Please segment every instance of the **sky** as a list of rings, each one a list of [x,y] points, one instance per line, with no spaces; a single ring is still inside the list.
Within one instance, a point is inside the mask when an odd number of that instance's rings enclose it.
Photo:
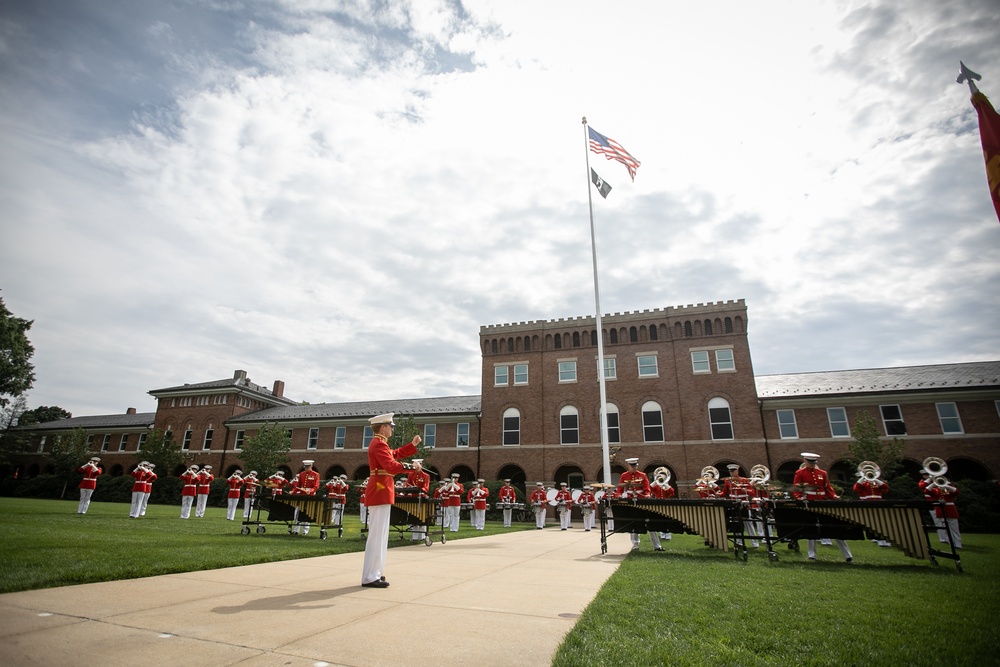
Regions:
[[[994,360],[1000,357],[1000,224],[989,199],[977,121],[967,86],[956,84],[960,60],[983,77],[978,87],[1000,107],[1000,6],[993,0],[629,2],[507,0],[342,2],[330,0],[5,0],[0,6],[0,295],[13,315],[30,320],[36,377],[26,407],[59,406],[78,416],[155,411],[149,390],[231,377],[238,368],[264,387],[284,380],[286,398],[313,403],[479,394],[481,388],[478,328],[483,325],[595,315],[589,197],[597,236],[601,309],[603,314],[745,298],[754,375]],[[633,182],[623,165],[587,151],[583,118],[642,162]],[[587,161],[613,188],[603,200],[588,180]]]

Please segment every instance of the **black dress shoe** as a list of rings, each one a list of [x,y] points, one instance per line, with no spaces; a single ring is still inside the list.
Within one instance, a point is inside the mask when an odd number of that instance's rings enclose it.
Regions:
[[[364,587],[385,588],[389,587],[390,583],[383,579],[367,583],[363,583],[362,586]]]

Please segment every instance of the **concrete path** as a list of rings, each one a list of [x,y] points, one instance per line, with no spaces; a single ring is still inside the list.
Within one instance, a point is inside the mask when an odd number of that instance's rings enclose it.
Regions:
[[[360,588],[363,553],[357,553],[0,595],[0,665],[179,665],[314,666],[318,665],[381,666],[393,664],[413,666],[465,663],[477,664],[548,665],[559,643],[628,551],[628,536],[611,536],[608,555],[601,555],[599,531],[545,529],[390,549],[387,560],[388,589]]]

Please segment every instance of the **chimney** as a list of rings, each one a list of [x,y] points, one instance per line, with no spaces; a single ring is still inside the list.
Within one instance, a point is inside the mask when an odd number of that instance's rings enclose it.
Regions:
[[[246,381],[247,377],[247,372],[244,370],[234,370],[234,380],[241,381]]]
[[[273,385],[272,394],[277,397],[283,397],[284,386],[284,382],[280,380],[275,380]]]
[[[128,407],[126,413],[128,415],[135,415],[136,413],[136,408],[132,407]]]

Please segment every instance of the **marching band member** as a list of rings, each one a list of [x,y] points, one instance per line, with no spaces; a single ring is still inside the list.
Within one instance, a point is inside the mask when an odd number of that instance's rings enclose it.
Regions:
[[[244,478],[244,509],[243,513],[244,519],[249,519],[251,514],[252,508],[259,490],[260,484],[257,477],[257,471],[251,470],[249,474]]]
[[[934,502],[930,494],[928,488],[933,481],[931,476],[928,472],[924,471],[921,474],[921,479],[918,483],[918,487],[926,501]],[[929,513],[934,525],[940,530],[944,528],[944,523],[943,518],[940,517],[936,511],[936,508],[932,508]]]
[[[444,498],[444,503],[446,515],[446,525],[448,525],[451,532],[458,532],[460,523],[460,515],[462,496],[464,489],[464,485],[459,481],[460,477],[459,473],[453,473],[451,476],[451,482],[445,487]]]
[[[474,529],[478,529],[478,525],[475,513],[473,507],[473,492],[478,488],[479,482],[476,480],[471,480],[469,489],[466,494],[466,502],[469,508],[470,523],[470,527]]]
[[[529,499],[534,511],[536,524],[537,529],[544,529],[547,507],[547,497],[543,482],[536,482],[536,488],[532,493]]]
[[[272,497],[276,498],[282,494],[285,487],[289,485],[289,480],[285,479],[283,470],[278,470],[266,479],[267,484],[272,487]]]
[[[426,498],[429,491],[430,481],[430,476],[421,469],[414,469],[407,474],[405,485],[409,487],[419,489],[416,496]],[[411,541],[421,541],[425,539],[426,535],[426,527],[418,524],[410,525],[411,533]],[[422,465],[424,459],[414,459],[410,462],[415,465]]]
[[[512,485],[510,479],[504,479],[504,484],[499,491],[498,495],[498,499],[500,503],[513,505],[516,501],[516,491]],[[505,508],[503,511],[503,523],[504,527],[511,527],[512,523],[512,508]]]
[[[343,510],[346,503],[346,495],[349,488],[346,474],[342,474],[338,477],[333,477],[326,485],[327,493],[333,502],[330,521],[331,525],[338,526],[342,526],[343,514]]]
[[[481,481],[477,481],[471,492],[471,497],[473,505],[472,513],[473,517],[473,525],[476,530],[484,531],[485,523],[485,515],[488,504],[489,490],[485,488],[485,484]]]
[[[621,475],[615,493],[615,497],[626,498],[649,498],[651,491],[650,485],[647,475],[638,469],[638,457],[625,459],[629,469]],[[647,531],[655,551],[663,551],[658,533],[651,531]],[[638,551],[640,544],[640,534],[632,531],[631,535],[632,551]]]
[[[751,499],[755,496],[755,492],[748,479],[739,475],[739,465],[734,463],[727,466],[730,476],[724,481],[722,489],[722,497],[740,502],[744,505],[744,510],[749,516]],[[743,520],[744,532],[752,537],[758,537],[755,523],[748,518]],[[759,540],[751,539],[752,547],[759,547]]]
[[[197,493],[197,499],[195,509],[195,517],[199,518],[204,516],[210,491],[210,485],[215,476],[211,473],[212,465],[205,465],[198,474]]]
[[[446,516],[445,509],[443,505],[443,501],[446,495],[445,490],[445,486],[450,483],[448,479],[440,479],[438,488],[436,488],[432,497],[438,500],[435,512],[435,516],[442,528],[447,525],[445,517]]]
[[[146,466],[148,462],[142,460],[130,474],[134,479],[132,490],[129,518],[138,518],[142,509],[142,503],[143,497],[146,487],[146,478],[150,472]]]
[[[313,468],[314,460],[302,460],[304,468],[294,479],[291,487],[293,495],[298,495],[315,496],[318,491],[320,483],[320,475]],[[310,522],[307,521],[299,522],[299,508],[296,506],[293,516],[294,527],[291,534],[299,534],[300,528],[303,536],[308,534],[310,527]]]
[[[701,499],[717,498],[721,492],[716,482],[709,479],[701,478],[696,481],[695,488]]]
[[[383,574],[385,567],[391,506],[394,500],[394,486],[393,477],[407,468],[397,460],[417,453],[417,446],[422,440],[418,434],[407,444],[392,451],[387,443],[393,432],[393,413],[387,413],[369,419],[374,435],[368,446],[368,459],[371,472],[365,498],[368,509],[368,536],[366,542],[361,585],[366,587],[385,588],[389,586]],[[420,464],[413,464],[417,471],[421,469]]]
[[[227,495],[227,520],[234,521],[242,489],[245,483],[241,470],[237,469],[227,479],[228,490]]]
[[[816,500],[839,499],[830,483],[827,472],[818,467],[818,461],[819,455],[812,453],[801,453],[805,466],[798,469],[794,477],[792,494],[795,499],[804,500]],[[837,545],[848,564],[854,561],[850,550],[845,541],[841,539],[836,539],[832,541]],[[807,539],[807,554],[810,561],[816,561],[816,539]]]
[[[596,516],[596,498],[592,490],[592,486],[586,485],[577,500],[577,503],[580,507],[583,520],[583,527],[585,532],[589,532],[593,528]]]
[[[142,496],[139,514],[140,517],[145,515],[152,488],[152,483],[158,479],[158,477],[152,469],[155,468],[155,464],[146,462],[146,467],[148,471],[148,474],[144,482],[144,490]]]
[[[953,540],[953,548],[962,549],[962,542],[958,520],[959,516],[955,501],[960,491],[949,481],[945,480],[943,485],[932,483],[928,485],[926,493],[934,503],[942,502],[944,506],[936,505],[934,509],[939,522],[938,535],[940,543],[949,543],[949,531]],[[944,526],[945,521],[947,525],[947,530]]]
[[[882,500],[885,494],[889,489],[889,485],[881,479],[870,480],[865,478],[863,474],[858,472],[859,479],[853,486],[853,490],[858,496],[860,500]],[[886,540],[871,540],[881,547],[890,547],[891,543]]]
[[[651,484],[651,497],[655,498],[666,499],[675,497],[676,491],[667,481],[658,482]],[[672,533],[668,532],[661,532],[657,534],[661,540],[672,540]]]
[[[367,525],[368,517],[367,512],[366,499],[365,501],[368,482],[368,478],[364,478],[358,488],[359,496],[359,513],[360,521],[363,525]]]
[[[484,513],[480,524],[481,531],[485,525],[485,511],[488,507],[488,502],[490,495],[490,491],[486,484],[485,480],[480,478],[476,481],[478,481],[480,490],[485,494],[483,498],[487,505],[484,509]]]
[[[186,471],[179,476],[183,484],[181,495],[181,511],[180,518],[184,519],[188,519],[197,493],[198,465],[191,465]]]
[[[80,497],[77,514],[86,514],[89,508],[92,495],[96,487],[97,477],[103,473],[103,469],[98,465],[100,458],[95,456],[77,470],[84,476],[78,486],[80,493]]]
[[[560,530],[566,531],[570,527],[571,516],[572,496],[570,492],[567,488],[567,482],[560,482],[560,488],[555,497],[557,504],[557,511],[559,515],[560,525]]]

